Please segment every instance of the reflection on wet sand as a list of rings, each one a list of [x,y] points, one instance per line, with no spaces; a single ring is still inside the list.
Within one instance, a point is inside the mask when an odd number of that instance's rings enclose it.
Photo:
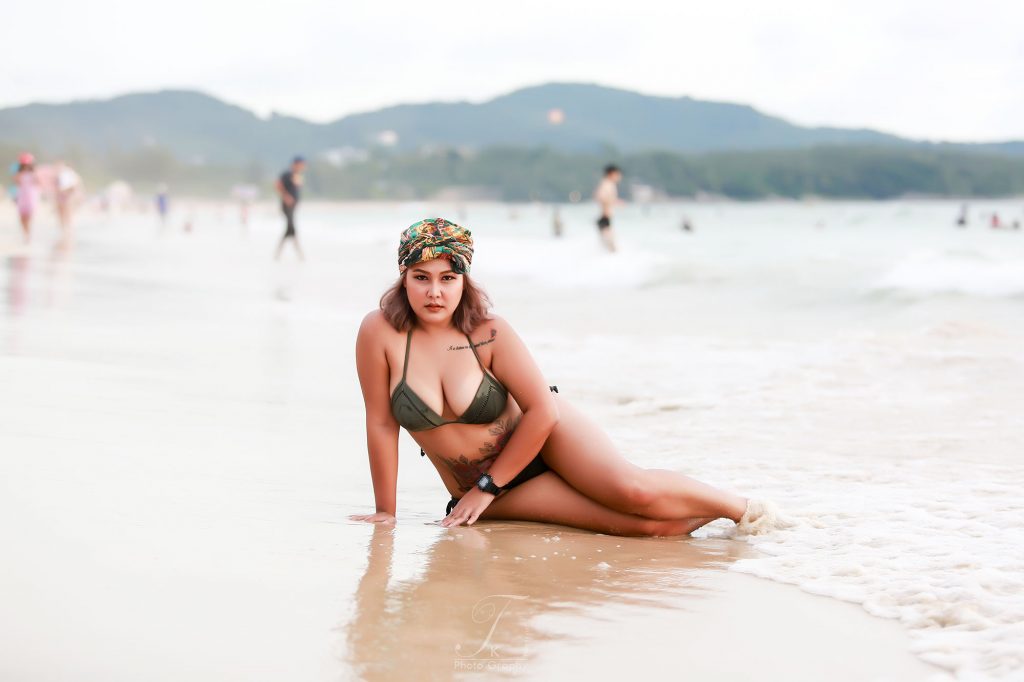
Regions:
[[[27,303],[28,295],[27,283],[30,266],[30,258],[26,255],[12,255],[7,258],[6,267],[7,273],[7,314],[11,316],[20,316],[24,311]]]
[[[368,549],[368,565],[355,594],[355,615],[343,628],[348,644],[348,664],[365,680],[456,679],[462,674],[483,672],[515,676],[529,669],[535,643],[584,639],[588,620],[614,617],[624,609],[641,606],[653,615],[660,609],[685,609],[685,602],[706,592],[699,584],[700,570],[720,566],[744,555],[744,545],[724,540],[694,540],[608,537],[561,527],[522,523],[489,523],[473,528],[462,527],[441,533],[422,555],[422,571],[410,580],[393,579],[395,538],[404,528],[374,526]],[[576,627],[553,629],[552,617],[572,619]],[[399,562],[420,557],[398,557]]]

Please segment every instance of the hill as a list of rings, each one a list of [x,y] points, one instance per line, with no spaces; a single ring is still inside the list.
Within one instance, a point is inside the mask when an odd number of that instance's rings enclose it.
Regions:
[[[469,150],[498,146],[549,149],[580,153],[661,151],[683,153],[801,149],[822,146],[902,146],[922,143],[872,130],[802,127],[744,105],[680,98],[658,97],[590,84],[554,83],[521,89],[479,104],[464,102],[406,104],[348,116],[324,125],[278,114],[264,119],[245,109],[200,92],[175,90],[125,95],[111,99],[54,104],[33,104],[0,110],[0,143],[49,155],[70,154],[76,156],[132,153],[149,148],[165,149],[180,161],[193,164],[280,164],[295,152],[317,157],[339,149],[350,155],[385,145],[399,152],[444,147]],[[977,145],[942,145],[965,150],[976,149],[989,153],[1024,154],[1024,142]]]

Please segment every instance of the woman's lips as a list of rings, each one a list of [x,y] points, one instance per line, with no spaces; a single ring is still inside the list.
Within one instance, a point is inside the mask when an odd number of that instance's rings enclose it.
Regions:
[[[435,311],[441,310],[445,307],[440,305],[434,304],[428,304],[425,306],[428,310]]]

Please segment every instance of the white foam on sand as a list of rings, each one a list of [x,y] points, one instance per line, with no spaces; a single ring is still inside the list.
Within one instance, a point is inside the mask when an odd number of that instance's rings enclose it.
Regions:
[[[1019,459],[1022,408],[1015,392],[1024,373],[1013,335],[1006,339],[981,327],[943,325],[903,335],[859,335],[844,342],[805,346],[802,356],[785,352],[786,343],[762,343],[763,349],[708,348],[693,340],[653,343],[646,350],[639,368],[667,363],[672,351],[690,358],[692,372],[676,390],[647,374],[633,386],[621,378],[615,384],[629,396],[641,393],[641,384],[653,385],[657,399],[629,399],[606,413],[611,424],[630,414],[630,425],[613,431],[628,452],[649,453],[656,441],[659,455],[637,460],[649,466],[672,468],[752,496],[771,498],[800,522],[796,527],[744,538],[764,555],[735,562],[733,570],[799,586],[806,591],[860,604],[871,614],[897,620],[909,631],[914,653],[964,679],[1021,679],[1024,666],[1024,478]],[[733,536],[733,524],[722,521],[704,531],[711,535]]]
[[[872,615],[897,619],[910,631],[913,651],[926,661],[958,673],[964,680],[1019,676],[1024,662],[1024,520],[1019,510],[1020,475],[1006,469],[964,472],[968,477],[950,481],[948,469],[927,461],[879,476],[863,470],[838,471],[829,479],[818,473],[801,482],[791,480],[779,493],[811,523],[746,539],[767,557],[737,561],[733,570],[798,585],[806,591],[861,604]],[[856,487],[858,505],[851,504],[850,487]]]

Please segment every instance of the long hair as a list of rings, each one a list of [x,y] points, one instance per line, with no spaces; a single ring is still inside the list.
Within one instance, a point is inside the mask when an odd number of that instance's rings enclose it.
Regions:
[[[469,334],[490,317],[491,302],[485,291],[473,283],[469,275],[463,275],[463,290],[461,299],[453,315],[452,320],[455,327],[465,334]],[[407,292],[403,284],[404,274],[383,295],[380,300],[380,308],[388,322],[398,331],[409,331],[416,318],[415,313],[408,299]]]

